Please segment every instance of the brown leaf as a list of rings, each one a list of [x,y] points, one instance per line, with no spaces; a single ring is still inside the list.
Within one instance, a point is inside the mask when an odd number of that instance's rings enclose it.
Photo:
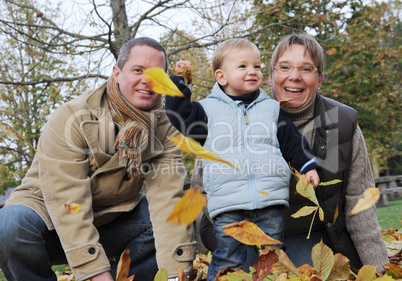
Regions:
[[[171,214],[168,217],[166,221],[179,224],[189,225],[194,222],[198,215],[200,213],[207,202],[206,198],[199,190],[194,188],[190,188],[184,195],[176,204]]]
[[[380,195],[379,188],[367,188],[364,192],[363,196],[365,197],[359,199],[354,207],[350,213],[350,215],[355,215],[362,211],[370,208],[376,204],[380,197]]]
[[[279,101],[280,105],[281,106],[282,106],[288,102],[293,100],[293,98],[286,98],[284,99],[283,99]]]
[[[256,262],[252,267],[256,270],[253,274],[252,272],[253,281],[259,281],[264,279],[267,275],[272,273],[271,270],[274,263],[278,261],[278,255],[276,254],[274,250],[270,250],[267,254],[260,254],[257,261]]]
[[[319,271],[319,277],[325,281],[330,274],[335,261],[334,260],[333,252],[332,251],[329,247],[324,244],[322,240],[312,248],[312,255],[313,267]]]
[[[383,267],[388,273],[388,271],[392,271],[399,277],[397,278],[402,278],[402,267],[397,265],[398,264],[394,264],[388,263],[383,266]]]
[[[271,246],[266,246],[265,249],[261,250],[260,249],[260,253],[265,253],[273,248],[278,257],[278,262],[275,263],[272,268],[272,273],[275,273],[280,274],[284,272],[288,272],[288,278],[294,278],[299,277],[302,275],[300,272],[287,255],[284,251],[278,248]]]
[[[127,281],[135,279],[133,274],[129,279],[128,277],[131,261],[130,255],[130,251],[129,249],[125,249],[121,255],[117,268],[116,275],[116,281]]]
[[[192,81],[192,69],[191,64],[189,65],[187,65],[184,63],[178,65],[177,69],[172,71],[171,74],[181,76],[183,77],[185,84],[186,85],[190,84]]]
[[[299,266],[298,269],[302,274],[302,275],[306,275],[306,276],[310,277],[314,274],[316,274],[319,272],[314,268],[309,265],[309,264],[306,264]]]
[[[36,17],[42,17],[44,14],[42,12],[38,11],[37,10]]]
[[[226,280],[230,280],[227,278],[220,278],[222,277],[229,274],[230,273],[236,273],[236,275],[241,274],[246,274],[246,272],[241,269],[224,268],[220,270],[219,270],[217,274],[214,279],[214,281]]]
[[[261,245],[282,244],[282,242],[278,240],[272,238],[266,234],[255,224],[248,221],[244,220],[242,221],[229,224],[222,227],[225,233],[230,236],[234,238],[244,244],[249,245],[254,245],[260,248]]]
[[[179,281],[186,281],[186,277],[184,272],[182,268],[178,268],[178,277]]]

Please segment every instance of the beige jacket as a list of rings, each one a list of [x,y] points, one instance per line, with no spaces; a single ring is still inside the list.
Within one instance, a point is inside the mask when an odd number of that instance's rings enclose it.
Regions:
[[[150,143],[143,154],[143,161],[147,170],[144,177],[124,180],[126,172],[124,164],[120,163],[114,147],[115,133],[114,125],[110,115],[105,94],[106,82],[95,90],[87,92],[75,99],[61,106],[54,112],[45,126],[38,145],[38,151],[31,167],[19,187],[12,193],[6,205],[21,204],[28,206],[40,215],[50,230],[56,229],[67,257],[68,262],[77,280],[83,280],[110,269],[109,261],[99,241],[99,236],[96,226],[110,222],[122,212],[130,211],[137,205],[142,196],[140,192],[144,179],[146,183],[146,192],[155,239],[156,255],[158,266],[167,270],[170,277],[177,276],[177,268],[182,268],[186,273],[190,273],[195,255],[195,242],[192,242],[193,228],[166,222],[167,217],[173,209],[175,204],[183,196],[183,188],[186,172],[181,160],[181,153],[166,137],[175,132],[165,113],[162,113]],[[80,203],[83,207],[74,215],[67,214],[64,204]]]

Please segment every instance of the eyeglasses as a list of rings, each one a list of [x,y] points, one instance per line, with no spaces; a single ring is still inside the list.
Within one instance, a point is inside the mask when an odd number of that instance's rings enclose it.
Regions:
[[[313,74],[318,70],[315,66],[307,64],[303,65],[295,65],[283,64],[279,64],[273,67],[279,72],[279,73],[289,75],[292,73],[294,68],[296,68],[301,76],[308,76]]]

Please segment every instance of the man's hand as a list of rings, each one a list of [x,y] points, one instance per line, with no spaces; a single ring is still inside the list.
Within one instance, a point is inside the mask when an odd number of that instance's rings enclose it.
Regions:
[[[90,280],[93,281],[114,281],[114,280],[111,275],[110,272],[105,272],[103,273],[102,273],[91,278]]]

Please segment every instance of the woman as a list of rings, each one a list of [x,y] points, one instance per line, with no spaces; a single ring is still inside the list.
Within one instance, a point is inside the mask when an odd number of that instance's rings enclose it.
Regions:
[[[324,53],[322,48],[315,38],[306,34],[285,36],[274,50],[270,65],[269,81],[272,87],[272,92],[275,99],[280,100],[291,98],[281,109],[282,115],[292,120],[301,134],[306,137],[313,152],[319,159],[322,165],[319,175],[322,182],[339,179],[343,182],[330,186],[316,187],[316,193],[320,206],[324,209],[325,219],[322,223],[316,216],[309,240],[307,238],[312,216],[293,218],[289,216],[304,206],[311,205],[311,201],[299,195],[295,195],[295,187],[296,183],[293,178],[290,183],[290,205],[285,214],[285,244],[288,256],[297,267],[308,262],[312,266],[311,253],[313,246],[321,241],[333,249],[334,253],[339,252],[348,258],[352,269],[357,270],[363,265],[367,264],[376,266],[379,273],[385,272],[382,266],[388,262],[387,250],[381,236],[381,229],[378,223],[374,207],[350,217],[349,213],[356,203],[363,195],[364,190],[375,185],[371,170],[366,146],[363,135],[357,123],[357,113],[354,109],[328,98],[321,96],[318,91],[322,85],[324,74]],[[213,241],[207,239],[208,233],[208,220],[204,219],[201,227],[201,237],[205,245],[213,245]],[[334,222],[336,208],[339,212]]]

